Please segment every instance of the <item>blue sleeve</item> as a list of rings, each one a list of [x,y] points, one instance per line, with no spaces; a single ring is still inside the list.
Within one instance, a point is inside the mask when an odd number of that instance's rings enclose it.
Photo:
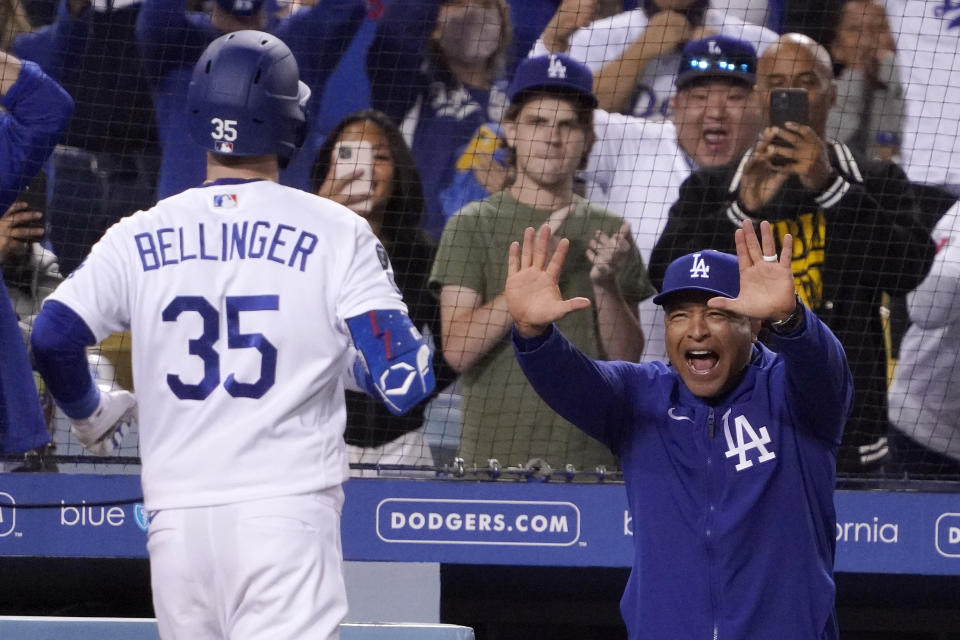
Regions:
[[[398,310],[374,310],[346,320],[354,344],[361,357],[354,369],[354,378],[369,395],[380,398],[393,415],[401,415],[428,397],[435,387],[431,350],[429,345],[410,320],[405,312]]]
[[[96,342],[94,335],[82,318],[67,306],[55,300],[46,302],[34,322],[31,338],[31,346],[37,368],[56,402],[68,417],[75,419],[87,419],[96,409],[99,402],[99,391],[94,382],[86,357],[86,347]]]
[[[209,43],[219,34],[210,24],[209,17],[205,14],[187,12],[186,0],[143,0],[137,17],[136,36],[143,66],[143,72],[154,87],[161,83],[167,69],[173,66],[193,66]]]
[[[80,16],[75,17],[69,11],[66,0],[59,0],[54,21],[50,24],[42,27],[33,32],[19,34],[14,41],[13,52],[17,57],[35,62],[40,65],[44,72],[56,80],[61,81],[66,73],[74,68],[70,65],[78,65],[89,29],[89,9],[84,10]]]
[[[852,409],[854,392],[853,380],[842,345],[826,325],[810,310],[804,306],[804,326],[792,334],[780,335],[770,332],[770,347],[784,358],[788,406],[800,424],[808,426],[810,430],[826,440],[839,444],[843,430]]]
[[[42,71],[36,63],[23,61],[18,79],[0,101],[7,113],[0,113],[0,213],[6,211],[22,187],[28,183],[39,171],[66,127],[74,106],[73,100],[66,91]]]
[[[311,100],[317,105],[327,79],[336,67],[362,23],[365,15],[364,3],[359,0],[322,0],[306,10],[299,11],[279,21],[272,30],[292,51],[297,61],[301,80],[310,87],[314,94]]]
[[[512,335],[515,354],[521,369],[536,392],[559,415],[616,452],[624,436],[632,427],[632,397],[635,376],[629,372],[639,366],[623,362],[596,361],[585,355],[564,337],[553,324],[545,334],[533,339],[524,339],[513,328]]]
[[[371,105],[387,114],[396,122],[400,122],[422,93],[427,89],[428,80],[422,68],[427,59],[428,39],[435,24],[441,2],[437,0],[403,0],[390,4],[380,19],[375,35],[367,54],[367,69],[371,91]]]
[[[38,393],[18,322],[4,285],[0,279],[0,353],[3,359],[0,365],[0,453],[22,453],[42,446],[50,440],[38,401]]]

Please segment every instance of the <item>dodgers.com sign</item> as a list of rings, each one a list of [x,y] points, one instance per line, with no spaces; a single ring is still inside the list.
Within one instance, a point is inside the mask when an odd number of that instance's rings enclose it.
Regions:
[[[385,542],[445,544],[508,545],[519,546],[573,546],[580,537],[581,516],[578,507],[570,502],[535,501],[389,498],[378,503],[376,519],[378,537]]]
[[[960,558],[960,513],[944,513],[936,520],[936,547],[939,554],[948,558]]]

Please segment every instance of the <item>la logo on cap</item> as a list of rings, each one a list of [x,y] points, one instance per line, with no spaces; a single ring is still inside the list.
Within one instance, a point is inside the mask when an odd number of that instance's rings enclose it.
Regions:
[[[700,278],[709,279],[709,275],[710,267],[706,264],[705,260],[700,253],[695,253],[693,256],[693,265],[690,271],[690,278]]]
[[[567,70],[564,64],[558,59],[555,56],[551,55],[547,73],[549,78],[565,79]]]
[[[708,49],[710,54],[715,55],[721,55],[722,52],[716,40],[709,40],[708,43]]]

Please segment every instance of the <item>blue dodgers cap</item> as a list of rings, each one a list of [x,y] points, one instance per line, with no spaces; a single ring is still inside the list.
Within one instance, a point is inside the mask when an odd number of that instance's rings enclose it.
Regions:
[[[756,77],[757,57],[754,47],[749,43],[726,36],[718,35],[687,42],[683,48],[675,85],[680,89],[694,81],[703,78],[727,78],[739,81],[751,87],[755,84]]]
[[[677,258],[669,264],[666,270],[661,293],[653,298],[653,303],[662,305],[668,297],[675,293],[685,291],[703,291],[717,296],[737,298],[740,288],[739,264],[737,256],[712,250],[704,250]]]
[[[216,4],[221,8],[237,16],[251,16],[258,12],[265,0],[216,0]]]
[[[551,54],[525,59],[517,68],[506,93],[511,101],[515,101],[518,95],[531,90],[544,90],[575,95],[593,108],[598,104],[593,91],[593,74],[586,65],[564,54]]]

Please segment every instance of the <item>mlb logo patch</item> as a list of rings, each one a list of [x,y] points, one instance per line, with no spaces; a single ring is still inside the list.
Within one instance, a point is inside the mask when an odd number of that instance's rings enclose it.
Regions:
[[[236,194],[215,194],[213,197],[213,206],[219,208],[235,208],[238,204],[238,199]]]
[[[216,151],[220,153],[231,153],[234,151],[234,147],[233,143],[225,141],[216,141],[215,146]]]

